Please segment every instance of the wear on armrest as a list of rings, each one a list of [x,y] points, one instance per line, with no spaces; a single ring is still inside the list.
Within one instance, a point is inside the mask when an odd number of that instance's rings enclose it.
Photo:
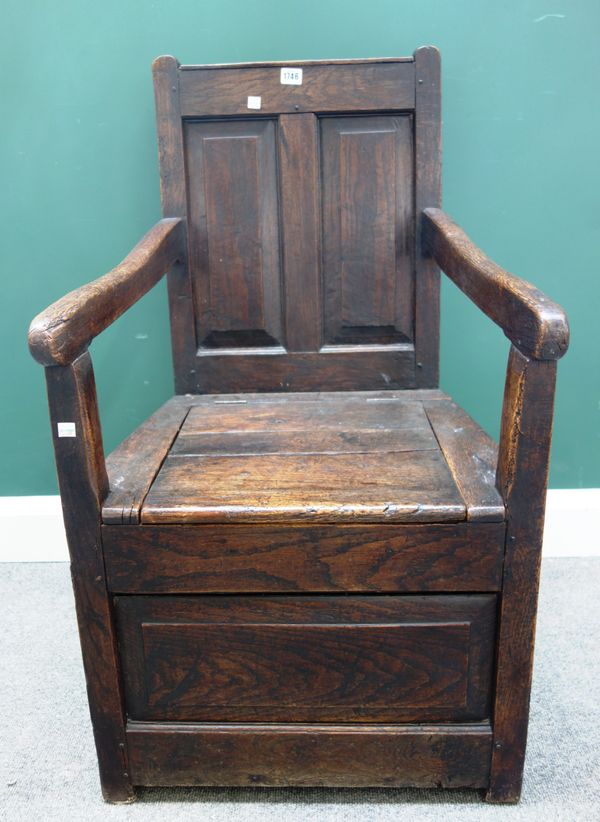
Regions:
[[[181,254],[182,232],[182,220],[178,218],[168,218],[160,221],[150,230],[120,264],[107,274],[67,294],[33,319],[29,331],[29,347],[34,358],[45,366],[69,364],[84,351],[96,336],[119,317],[157,283]]]
[[[562,308],[529,283],[506,271],[489,259],[444,212],[436,208],[428,208],[423,211],[422,231],[427,248],[446,275],[491,319],[502,328],[505,334],[522,353],[531,358],[542,360],[552,360],[561,358],[568,348],[569,330],[567,319]]]

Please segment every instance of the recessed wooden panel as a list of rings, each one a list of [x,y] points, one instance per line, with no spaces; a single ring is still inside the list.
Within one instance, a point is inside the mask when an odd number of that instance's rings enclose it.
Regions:
[[[128,714],[133,719],[189,721],[328,721],[362,719],[374,721],[455,721],[486,718],[489,706],[495,607],[494,595],[469,596],[389,597],[134,597],[117,599],[122,646],[130,649],[124,672]]]
[[[391,116],[322,118],[321,123],[322,184],[323,200],[323,260],[324,336],[328,343],[394,343],[410,341],[412,336],[413,290],[413,186],[412,121],[410,116]]]
[[[203,348],[217,348],[276,345],[282,342],[281,284],[274,120],[259,119],[244,121],[189,122],[185,127],[187,162],[191,257],[190,261],[197,311],[198,337]]]
[[[148,710],[150,715],[176,712],[184,716],[208,716],[204,709],[215,708],[217,716],[229,708],[253,707],[283,709],[330,708],[341,717],[335,708],[351,708],[364,703],[375,709],[389,709],[401,702],[408,708],[440,710],[461,709],[466,702],[466,678],[454,675],[454,668],[464,669],[467,661],[468,623],[390,626],[342,625],[295,626],[285,625],[249,625],[143,624],[142,633],[147,662]],[[352,678],[348,682],[348,672],[330,670],[340,657],[353,659]],[[435,685],[421,687],[430,676],[435,677]],[[180,686],[184,677],[188,681],[185,690]]]

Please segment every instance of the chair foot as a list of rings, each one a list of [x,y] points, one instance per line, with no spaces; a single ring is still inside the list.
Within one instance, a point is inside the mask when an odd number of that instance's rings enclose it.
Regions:
[[[495,804],[516,804],[520,801],[521,793],[521,785],[514,786],[490,787],[487,791],[484,798],[486,803]]]
[[[130,804],[136,801],[136,792],[133,786],[129,782],[119,785],[102,785],[102,793],[104,801],[111,804]]]

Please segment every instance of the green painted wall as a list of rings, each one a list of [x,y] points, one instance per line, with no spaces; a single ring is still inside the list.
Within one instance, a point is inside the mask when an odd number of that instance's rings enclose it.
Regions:
[[[439,0],[403,0],[271,2],[164,0],[144,1],[4,0],[0,33],[1,225],[3,318],[0,325],[3,387],[0,408],[0,495],[56,493],[41,368],[28,357],[25,332],[32,316],[64,292],[104,272],[117,262],[160,215],[150,63],[157,54],[172,53],[185,63],[407,55],[418,45],[434,43],[442,50],[444,109],[444,206],[484,249],[501,264],[535,282],[568,309],[573,331],[572,348],[560,367],[551,485],[558,487],[600,486],[599,434],[598,253],[600,243],[598,215],[600,111],[598,104],[600,5],[596,0]],[[165,288],[163,283],[93,345],[107,449],[114,445],[171,393]],[[444,285],[442,385],[492,433],[497,433],[508,341],[450,284]]]

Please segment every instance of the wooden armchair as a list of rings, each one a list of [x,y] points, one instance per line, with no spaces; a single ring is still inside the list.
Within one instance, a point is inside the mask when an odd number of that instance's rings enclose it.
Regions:
[[[32,355],[44,365],[90,705],[104,795],[109,802],[130,801],[137,785],[462,786],[484,788],[490,801],[511,802],[519,798],[525,749],[540,557],[556,367],[569,342],[564,311],[531,286],[494,265],[440,209],[439,52],[423,47],[406,59],[183,67],[170,57],[159,57],[154,67],[164,217],[114,271],[62,298],[33,321],[29,338]],[[90,342],[168,272],[176,394],[105,460],[89,348]],[[504,332],[511,341],[499,449],[467,414],[438,389],[439,266]]]

